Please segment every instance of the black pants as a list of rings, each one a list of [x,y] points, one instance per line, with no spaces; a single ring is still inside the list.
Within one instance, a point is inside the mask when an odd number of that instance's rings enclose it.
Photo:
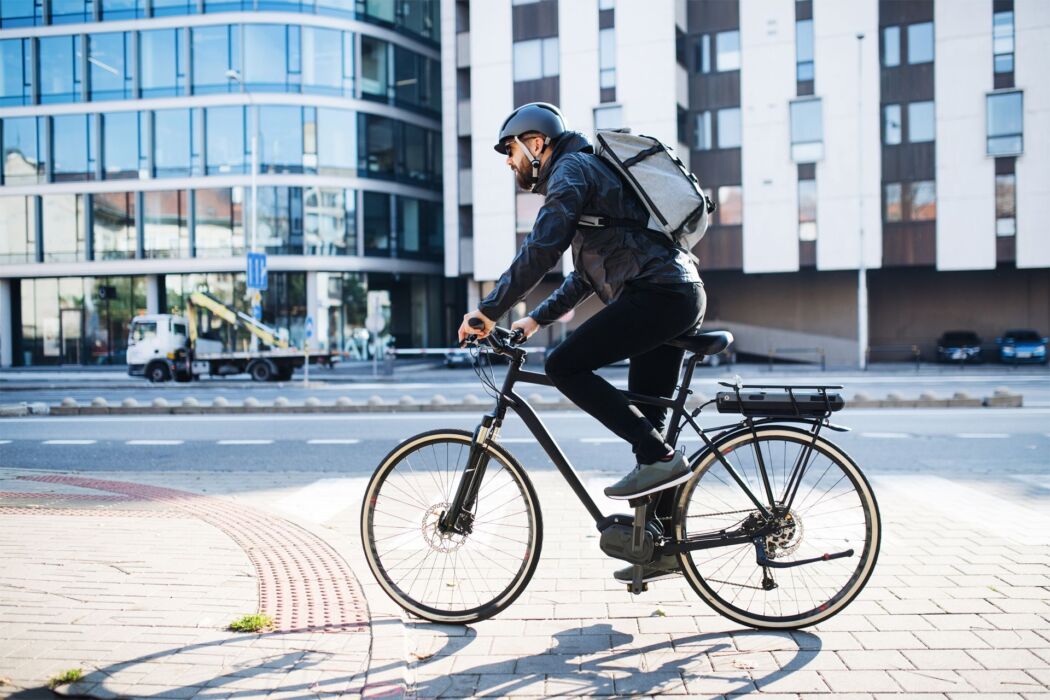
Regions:
[[[684,351],[663,344],[702,323],[706,305],[706,297],[702,283],[678,283],[664,284],[636,282],[627,286],[619,298],[584,323],[547,356],[545,368],[554,385],[573,402],[631,445],[640,463],[650,463],[665,455],[669,449],[662,437],[667,409],[656,406],[630,403],[619,390],[594,373],[596,369],[630,357],[628,390],[642,394],[670,397],[675,390],[682,362]]]

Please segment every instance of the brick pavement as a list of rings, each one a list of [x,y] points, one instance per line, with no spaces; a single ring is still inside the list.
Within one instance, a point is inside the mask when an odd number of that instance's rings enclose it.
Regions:
[[[171,504],[53,498],[49,505],[74,511],[0,512],[0,677],[24,689],[76,664],[90,673],[74,690],[100,697],[330,697],[362,694],[418,696],[685,695],[715,697],[752,693],[764,698],[967,698],[1050,698],[1050,492],[1039,488],[894,476],[874,479],[885,525],[882,554],[874,576],[861,596],[838,617],[806,631],[774,633],[743,630],[707,609],[683,581],[661,582],[634,599],[610,578],[618,564],[600,554],[592,523],[555,473],[534,474],[546,524],[542,560],[527,591],[498,618],[465,628],[407,621],[376,585],[363,561],[357,534],[362,479],[332,479],[332,474],[126,473],[91,476],[200,493],[291,523],[320,538],[356,577],[371,617],[368,633],[301,632],[242,635],[221,631],[231,619],[260,608],[258,571],[248,554],[228,534],[196,517],[154,517],[146,511],[171,510]],[[41,484],[13,479],[19,471],[0,471],[0,492],[42,492]],[[34,499],[0,496],[0,505],[24,507]],[[79,491],[67,482],[47,485],[56,492]],[[0,688],[16,698],[20,693],[10,685]],[[594,478],[592,493],[608,479]],[[91,511],[113,511],[102,519]]]

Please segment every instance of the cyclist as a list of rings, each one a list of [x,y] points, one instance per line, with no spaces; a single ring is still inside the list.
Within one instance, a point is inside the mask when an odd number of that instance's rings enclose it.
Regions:
[[[631,404],[620,391],[594,372],[599,368],[630,357],[628,389],[642,394],[670,396],[674,390],[685,351],[663,344],[698,326],[703,320],[707,298],[696,266],[687,252],[674,246],[660,233],[645,229],[649,214],[634,191],[611,166],[595,155],[585,135],[568,129],[558,107],[537,101],[517,108],[503,121],[494,150],[505,156],[520,188],[545,195],[545,202],[514,260],[476,310],[465,315],[458,332],[461,343],[468,335],[487,336],[497,321],[534,288],[571,246],[574,269],[556,291],[511,327],[531,336],[595,294],[607,306],[582,324],[546,358],[545,371],[559,391],[631,445],[637,461],[636,468],[604,491],[609,498],[629,499],[660,491],[688,480],[690,475],[683,451],[675,451],[662,439],[667,410],[656,406]],[[673,574],[679,566],[672,555],[647,564],[643,579],[649,581]],[[602,227],[580,227],[581,215],[606,219]],[[632,567],[615,572],[618,579],[630,580]],[[484,322],[484,329],[473,329],[468,323],[474,317]]]

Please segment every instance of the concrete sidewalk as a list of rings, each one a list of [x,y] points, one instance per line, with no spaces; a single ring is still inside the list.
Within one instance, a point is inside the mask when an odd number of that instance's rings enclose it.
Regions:
[[[0,477],[0,696],[32,697],[50,678],[72,668],[83,668],[84,678],[58,692],[99,697],[253,698],[616,695],[686,695],[713,697],[751,693],[774,698],[831,697],[1050,698],[1050,477],[1035,474],[1027,489],[914,475],[874,478],[886,530],[876,572],[859,599],[835,619],[800,633],[747,631],[710,611],[681,579],[657,584],[635,599],[610,577],[619,564],[599,553],[594,526],[556,472],[533,472],[547,527],[540,566],[526,593],[497,618],[466,628],[411,622],[378,588],[364,563],[358,536],[359,503],[365,480],[306,473],[165,472],[57,474],[5,468]],[[272,615],[278,628],[259,635],[224,631],[230,621],[259,610]],[[589,473],[588,487],[597,493],[611,476]]]

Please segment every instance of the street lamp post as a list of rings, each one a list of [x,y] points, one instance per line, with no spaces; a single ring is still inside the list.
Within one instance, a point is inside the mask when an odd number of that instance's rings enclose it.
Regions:
[[[863,66],[863,42],[865,35],[859,31],[856,35],[857,43],[857,154],[858,158],[857,169],[859,255],[857,301],[858,345],[858,363],[861,370],[865,370],[867,366],[868,328],[868,294],[866,272],[864,225],[863,156],[863,88],[862,84]]]
[[[250,238],[249,248],[252,253],[257,252],[257,198],[258,146],[258,128],[259,124],[258,111],[251,92],[247,90],[239,71],[230,69],[226,71],[226,77],[230,80],[236,81],[239,85],[242,93],[246,96],[252,111],[252,131],[250,139],[251,157],[250,183],[251,211]]]

